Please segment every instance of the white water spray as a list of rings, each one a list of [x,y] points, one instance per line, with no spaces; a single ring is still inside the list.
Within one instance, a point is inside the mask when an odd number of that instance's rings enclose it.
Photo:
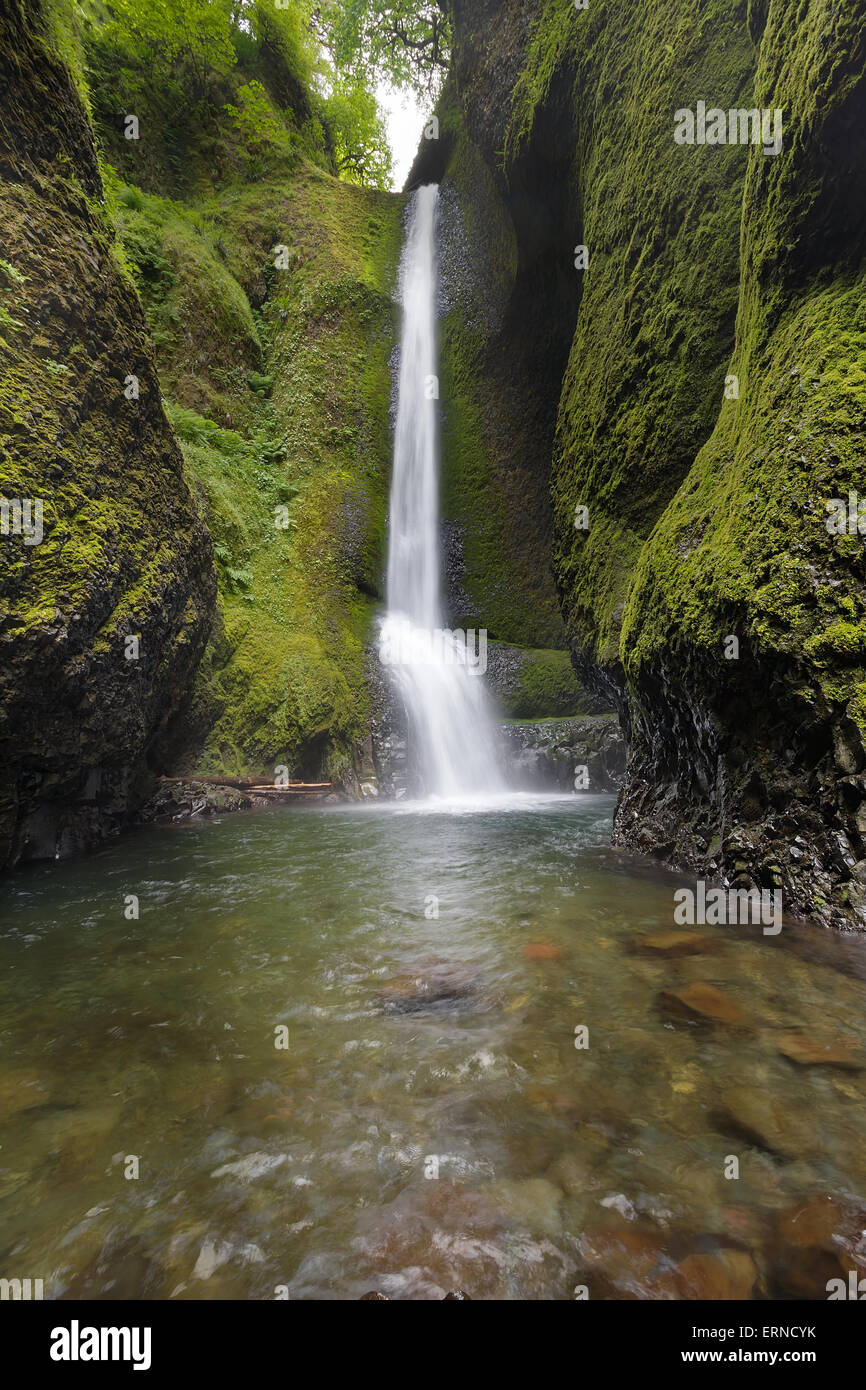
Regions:
[[[427,794],[448,799],[463,799],[506,790],[497,759],[497,729],[482,678],[483,664],[474,642],[443,630],[440,595],[438,437],[437,428],[436,238],[439,189],[433,185],[420,188],[414,196],[401,266],[403,321],[394,457],[391,489],[386,618],[382,624],[380,654],[390,670],[406,707],[418,766]]]

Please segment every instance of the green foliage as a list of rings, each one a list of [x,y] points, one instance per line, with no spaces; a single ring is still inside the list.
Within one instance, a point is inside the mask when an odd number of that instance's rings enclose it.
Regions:
[[[384,120],[375,97],[362,80],[336,78],[332,90],[325,103],[325,118],[333,141],[335,161],[339,174],[351,182],[364,186],[388,189],[392,179],[392,159]]]
[[[232,118],[236,127],[249,145],[254,148],[262,145],[268,141],[278,141],[285,136],[285,130],[276,119],[272,105],[264,88],[260,82],[254,80],[239,87],[237,95],[241,104],[240,108],[231,103],[226,103],[224,109]]]
[[[155,192],[198,194],[232,181],[239,173],[257,181],[279,164],[286,166],[299,153],[351,182],[373,187],[389,187],[392,169],[385,125],[365,72],[343,74],[334,70],[314,26],[311,0],[287,0],[285,9],[270,0],[111,0],[99,11],[76,9],[78,38],[87,55],[95,118],[108,161],[120,170],[127,182]],[[140,140],[125,140],[120,113],[134,113],[140,121]]]
[[[450,21],[445,0],[323,0],[318,9],[320,27],[323,38],[333,53],[337,67],[363,76],[371,83],[384,79],[399,87],[408,87],[424,95],[436,94],[448,67],[451,38]]]
[[[176,74],[184,85],[188,81],[195,98],[203,103],[208,100],[210,81],[214,75],[226,74],[238,59],[232,40],[232,0],[110,0],[110,10],[113,17],[104,34],[105,41],[127,52],[141,64],[155,71]]]
[[[526,650],[514,685],[504,697],[504,711],[507,717],[532,719],[567,716],[585,712],[585,695],[577,680],[568,653],[556,650]]]

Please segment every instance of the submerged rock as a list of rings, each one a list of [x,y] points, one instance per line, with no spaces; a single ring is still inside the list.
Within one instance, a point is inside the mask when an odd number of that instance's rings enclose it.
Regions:
[[[529,960],[548,960],[557,959],[562,956],[561,948],[550,943],[537,942],[524,945],[522,949],[525,957]]]
[[[718,944],[712,937],[697,935],[691,932],[669,931],[632,939],[627,944],[627,951],[636,955],[674,957],[703,953],[716,949]]]
[[[866,1208],[860,1202],[845,1202],[830,1196],[810,1196],[775,1216],[768,1252],[773,1276],[781,1291],[795,1298],[827,1300],[829,1281],[842,1279],[846,1289],[852,1272],[858,1282],[866,1273]]]
[[[814,1152],[820,1145],[809,1123],[804,1119],[791,1113],[787,1105],[768,1091],[746,1086],[738,1086],[725,1090],[712,1118],[723,1131],[742,1138],[772,1153],[795,1159]]]
[[[746,1015],[734,1001],[711,984],[699,981],[682,987],[662,991],[658,998],[664,1011],[674,1016],[700,1022],[725,1024],[743,1027],[747,1022]]]
[[[866,1058],[854,1049],[853,1045],[845,1041],[820,1040],[789,1032],[778,1039],[778,1048],[782,1055],[800,1066],[828,1066],[849,1071],[862,1071],[866,1066]]]
[[[434,1009],[444,1009],[461,1005],[478,995],[479,979],[475,972],[459,962],[431,961],[419,963],[418,973],[395,978],[381,986],[380,993],[386,1013],[407,1014]]]
[[[673,1280],[678,1293],[682,1299],[707,1301],[726,1300],[750,1300],[760,1295],[761,1279],[757,1265],[748,1250],[721,1248],[710,1253],[694,1253],[686,1256],[677,1266],[673,1274]]]

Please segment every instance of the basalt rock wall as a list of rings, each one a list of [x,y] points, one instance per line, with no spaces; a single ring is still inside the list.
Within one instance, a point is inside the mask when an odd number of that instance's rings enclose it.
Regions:
[[[537,422],[538,458],[525,478],[538,514],[552,504],[552,558],[569,648],[583,682],[616,706],[631,748],[615,826],[616,839],[704,875],[783,889],[788,910],[844,927],[866,923],[866,641],[863,542],[856,520],[837,535],[826,525],[863,481],[866,368],[863,275],[866,134],[866,6],[862,0],[770,0],[762,4],[719,0],[591,0],[583,10],[551,0],[452,0],[455,35],[452,84],[462,128],[508,216],[516,281],[529,276],[547,327],[548,353],[540,358],[531,316],[506,325],[506,352],[531,344],[538,372],[520,367],[509,392]],[[703,142],[698,111],[764,111],[782,143],[747,137]],[[695,114],[695,141],[687,141],[683,110]]]

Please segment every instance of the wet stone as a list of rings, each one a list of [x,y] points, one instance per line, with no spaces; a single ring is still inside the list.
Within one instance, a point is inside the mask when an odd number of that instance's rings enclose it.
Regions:
[[[789,1032],[778,1039],[778,1050],[791,1061],[801,1066],[816,1066],[823,1065],[849,1071],[860,1071],[866,1069],[866,1058],[845,1041],[823,1040]]]
[[[687,1256],[679,1263],[674,1272],[674,1283],[681,1298],[689,1300],[711,1301],[720,1300],[749,1300],[757,1296],[760,1290],[760,1277],[758,1268],[752,1256],[744,1250],[722,1248],[711,1253],[694,1253]]]
[[[777,1214],[769,1247],[771,1271],[779,1290],[795,1298],[828,1299],[828,1282],[841,1279],[847,1290],[851,1274],[857,1282],[866,1275],[866,1207],[857,1202],[845,1202],[826,1196],[809,1197]]]
[[[420,963],[417,972],[393,979],[382,986],[380,992],[385,1013],[406,1014],[457,1007],[475,999],[478,993],[479,983],[477,975],[468,967],[458,962],[434,961]]]
[[[718,945],[711,937],[698,935],[690,932],[669,931],[632,939],[628,942],[627,949],[631,954],[643,956],[673,958],[689,955],[702,954],[715,949]]]
[[[705,982],[699,981],[680,988],[665,990],[660,993],[659,1000],[663,1011],[672,1016],[702,1023],[723,1024],[742,1027],[747,1023],[746,1015],[735,1001],[714,986]]]
[[[562,955],[562,949],[550,943],[537,942],[526,944],[523,948],[523,953],[526,958],[533,961],[559,959]]]
[[[814,1152],[818,1144],[811,1125],[804,1119],[790,1112],[789,1107],[766,1090],[744,1086],[731,1088],[723,1093],[720,1104],[714,1113],[714,1121],[724,1132],[741,1138],[771,1153],[793,1158]]]

